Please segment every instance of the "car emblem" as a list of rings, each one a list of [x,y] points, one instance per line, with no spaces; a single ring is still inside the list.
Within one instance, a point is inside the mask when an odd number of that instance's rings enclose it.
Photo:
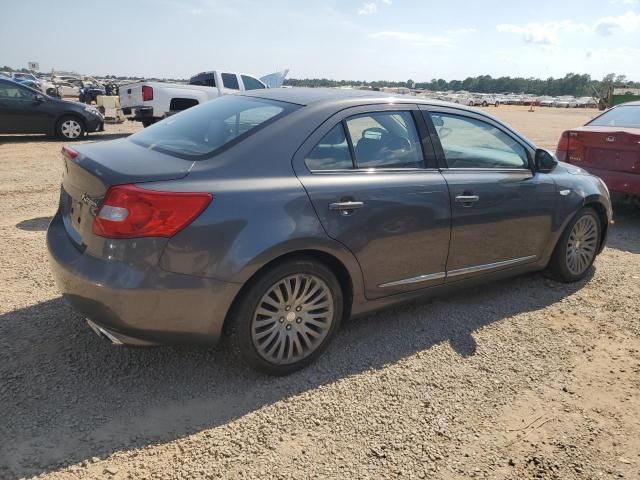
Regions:
[[[616,138],[615,136],[608,136],[607,138],[606,136],[606,141],[609,142],[615,142]]]
[[[99,205],[97,200],[91,197],[85,193],[83,193],[81,199],[81,201],[85,204],[90,207],[91,211],[94,212],[97,210]]]

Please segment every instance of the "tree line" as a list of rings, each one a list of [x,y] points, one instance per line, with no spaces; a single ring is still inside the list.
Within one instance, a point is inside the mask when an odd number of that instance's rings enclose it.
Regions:
[[[403,87],[436,91],[461,90],[480,93],[521,93],[556,96],[562,95],[585,96],[592,96],[594,87],[602,96],[611,85],[622,85],[633,88],[640,88],[640,82],[629,81],[625,75],[608,74],[600,80],[593,79],[587,74],[568,73],[563,78],[556,78],[550,77],[546,79],[515,77],[506,76],[495,78],[489,75],[484,75],[458,80],[433,79],[428,82],[415,82],[411,79],[404,82],[345,80],[315,79],[286,79],[284,85],[293,86],[320,87],[363,86],[375,89],[383,87]]]

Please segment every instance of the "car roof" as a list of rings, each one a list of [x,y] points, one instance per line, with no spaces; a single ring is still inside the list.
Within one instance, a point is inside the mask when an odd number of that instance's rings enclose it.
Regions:
[[[325,103],[330,104],[350,103],[354,99],[361,100],[363,104],[370,103],[382,103],[386,101],[396,103],[424,104],[452,106],[450,102],[445,102],[412,96],[395,94],[384,92],[350,89],[315,88],[299,87],[291,88],[279,88],[254,90],[243,92],[242,95],[286,102],[306,106],[313,104]]]

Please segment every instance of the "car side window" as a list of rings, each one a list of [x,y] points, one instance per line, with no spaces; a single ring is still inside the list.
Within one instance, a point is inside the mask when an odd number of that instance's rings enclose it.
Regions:
[[[431,113],[431,117],[443,149],[448,167],[453,169],[465,168],[528,169],[528,157],[525,148],[513,138],[491,124],[477,119],[446,113]]]
[[[241,75],[242,80],[245,88],[245,90],[264,89],[265,85],[263,83],[256,79],[252,77],[245,75]]]
[[[227,73],[222,73],[221,75],[224,87],[230,89],[239,90],[239,85],[237,77],[235,74]]]
[[[35,94],[28,90],[21,88],[17,86],[8,84],[0,83],[0,98],[18,100],[34,100]]]
[[[353,169],[353,165],[346,136],[342,123],[338,123],[324,136],[307,156],[305,162],[308,169],[312,171]]]
[[[378,168],[425,168],[420,139],[411,112],[403,111],[401,112],[378,112],[365,114],[352,117],[346,120],[346,125],[353,147],[356,167],[361,169]]]

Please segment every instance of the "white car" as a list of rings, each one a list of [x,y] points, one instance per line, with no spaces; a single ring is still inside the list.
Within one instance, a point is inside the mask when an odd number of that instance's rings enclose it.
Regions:
[[[556,103],[556,98],[549,96],[542,96],[544,97],[539,97],[538,101],[538,105],[540,106],[544,106],[549,107],[554,106],[555,101]]]
[[[65,81],[60,81],[55,83],[55,87],[57,88],[58,92],[61,97],[74,97],[78,98],[80,93],[81,84],[76,83],[72,83]]]
[[[581,97],[577,99],[576,99],[578,108],[579,107],[586,108],[597,108],[598,106],[598,101],[591,97]]]
[[[554,106],[557,108],[575,108],[579,105],[576,99],[572,97],[560,97],[554,102]]]
[[[477,102],[474,101],[475,105],[480,105],[485,107],[488,106],[493,106],[498,107],[501,102],[497,96],[493,94],[474,94],[476,100],[477,98]]]

